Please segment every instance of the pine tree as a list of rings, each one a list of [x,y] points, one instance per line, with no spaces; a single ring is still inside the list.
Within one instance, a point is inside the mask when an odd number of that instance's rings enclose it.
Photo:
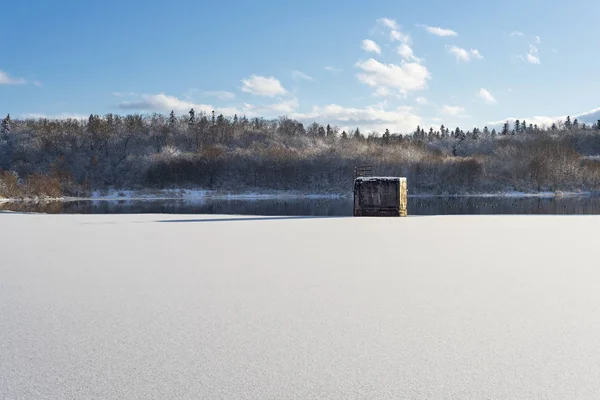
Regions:
[[[494,138],[497,134],[496,130],[495,129],[494,127],[491,132],[491,136]]]
[[[189,111],[190,118],[189,116],[188,124],[189,126],[193,126],[194,125],[196,121],[195,116],[195,112],[193,108]]]
[[[457,138],[461,137],[460,136],[460,133],[461,131],[459,127],[458,126],[454,132],[454,136],[452,137]]]
[[[553,131],[556,131],[557,129],[556,123],[553,123],[551,127],[552,132]]]
[[[526,133],[527,131],[527,124],[525,120],[524,119],[521,123],[521,132]]]
[[[362,136],[360,131],[358,127],[357,127],[355,131],[354,132],[353,137],[356,139],[360,139]]]
[[[508,135],[510,131],[509,125],[508,121],[504,123],[501,134],[504,136]]]
[[[599,119],[596,124],[596,129],[599,130],[600,130],[600,119]]]
[[[172,110],[169,115],[168,123],[172,128],[174,126],[177,120],[173,110]]]
[[[383,143],[387,145],[388,144],[390,143],[390,139],[391,135],[389,129],[386,129],[384,134],[383,135]]]
[[[2,120],[1,129],[1,133],[5,136],[6,136],[10,133],[11,125],[11,119],[10,114],[6,114],[8,115]]]
[[[343,130],[341,134],[341,139],[347,139],[348,137],[348,136],[345,130]]]
[[[569,130],[572,128],[572,123],[569,115],[568,117],[567,115],[565,123],[565,127],[568,131]]]
[[[515,120],[514,128],[514,132],[520,132],[520,122],[517,118],[517,120]]]
[[[577,118],[576,117],[573,121],[572,127],[574,128],[572,129],[578,129],[579,127],[579,123]]]
[[[486,125],[483,130],[484,137],[485,136],[489,136],[490,133],[488,128]]]
[[[332,134],[332,129],[330,125],[331,124],[327,124],[326,131],[326,136],[328,137],[332,137],[333,133]]]

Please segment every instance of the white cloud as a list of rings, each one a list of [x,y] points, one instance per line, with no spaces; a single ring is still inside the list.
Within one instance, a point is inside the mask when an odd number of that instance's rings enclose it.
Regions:
[[[536,36],[535,39],[535,43],[537,44],[541,44],[541,38],[538,36]]]
[[[518,31],[514,31],[512,32],[511,32],[510,36],[524,36],[524,34],[522,32]]]
[[[198,104],[191,102],[182,100],[176,97],[160,93],[161,94],[147,95],[143,95],[141,100],[135,101],[125,101],[118,104],[118,108],[125,110],[136,110],[147,111],[168,112],[173,111],[180,114],[186,113],[192,108],[197,112],[204,112],[209,113],[213,111],[218,112],[219,110],[210,105],[202,104]]]
[[[359,61],[356,65],[363,72],[356,74],[359,81],[375,88],[384,87],[390,89],[397,89],[400,93],[404,93],[425,89],[427,80],[431,77],[427,68],[420,64],[412,62],[403,62],[399,65],[393,64],[385,64],[371,58],[365,61]]]
[[[277,103],[259,106],[255,106],[247,103],[243,106],[242,112],[247,115],[254,116],[272,117],[279,116],[292,113],[298,109],[299,105],[297,99],[290,99],[286,100],[283,100]]]
[[[313,81],[313,78],[302,72],[297,70],[296,70],[292,72],[292,76],[294,80],[302,80]]]
[[[402,133],[411,132],[419,125],[422,124],[421,118],[415,114],[413,108],[404,106],[388,110],[385,103],[360,108],[349,108],[334,104],[328,105],[324,107],[314,107],[311,113],[295,114],[291,115],[290,117],[309,123],[314,121],[319,123],[339,126],[340,130],[345,130],[349,132],[357,127],[364,133],[371,132],[376,132],[383,133],[387,128],[392,132]]]
[[[381,54],[381,48],[377,43],[372,40],[368,39],[366,39],[362,41],[361,46],[362,49],[367,52],[372,52],[377,54]]]
[[[397,41],[409,44],[411,43],[411,40],[409,35],[405,34],[398,30],[391,30],[389,36],[390,34],[390,40],[395,41]]]
[[[78,114],[74,113],[49,114],[39,113],[27,113],[22,115],[22,118],[27,119],[41,119],[58,120],[73,119],[84,120],[89,118],[89,115]]]
[[[336,73],[342,72],[342,69],[337,68],[332,66],[325,66],[324,69],[329,72]]]
[[[0,85],[22,85],[27,83],[28,82],[24,79],[20,78],[14,78],[10,76],[6,72],[0,71]]]
[[[469,51],[463,48],[458,47],[454,45],[452,46],[447,46],[449,53],[455,56],[458,61],[462,61],[467,62],[471,60],[471,58],[482,59],[484,58],[477,49],[472,49]]]
[[[510,117],[502,120],[490,122],[487,124],[491,127],[501,126],[507,121],[512,124],[517,118],[521,121],[525,120],[527,124],[539,125],[537,127],[551,127],[552,124],[561,121],[565,121],[567,115],[563,115],[559,116],[543,116],[521,117]],[[571,120],[578,119],[579,123],[583,123],[594,124],[600,117],[600,108],[596,108],[582,113],[574,113],[570,115]]]
[[[469,61],[470,57],[470,53],[466,50],[462,48],[460,48],[456,46],[451,46],[448,51],[456,57],[457,61]]]
[[[483,88],[481,88],[477,94],[477,96],[483,100],[488,104],[494,104],[498,102],[496,100],[493,96],[489,91]]]
[[[477,49],[471,49],[471,53],[472,57],[473,57],[480,60],[484,58]]]
[[[421,105],[426,105],[428,104],[428,100],[424,97],[417,97],[416,100],[417,103]]]
[[[268,97],[272,97],[285,94],[287,92],[283,87],[280,82],[280,81],[273,77],[266,77],[262,76],[252,75],[250,78],[242,80],[243,86],[241,90],[245,92],[251,93],[256,95]]]
[[[445,29],[440,27],[419,25],[424,28],[430,33],[437,36],[444,37],[456,36],[459,34],[458,33],[450,29]]]
[[[454,106],[444,105],[440,111],[442,114],[452,116],[457,116],[461,114],[465,111],[465,108],[460,106]]]
[[[112,95],[116,97],[131,97],[138,96],[138,94],[133,92],[112,92]]]
[[[234,93],[226,91],[207,91],[203,93],[205,94],[214,97],[218,98],[220,100],[232,100],[236,98],[236,96]]]
[[[416,57],[413,52],[412,48],[408,45],[404,43],[397,47],[397,51],[398,53],[404,60],[409,61],[421,62],[422,60]]]
[[[43,84],[39,81],[34,81],[32,82],[34,86],[39,87],[43,86]]]
[[[530,63],[535,64],[541,64],[541,62],[538,54],[538,50],[536,46],[534,45],[530,45],[528,54],[525,56],[525,60]]]
[[[393,30],[397,30],[398,29],[398,25],[395,20],[387,18],[379,18],[377,21],[377,23],[385,27]]]

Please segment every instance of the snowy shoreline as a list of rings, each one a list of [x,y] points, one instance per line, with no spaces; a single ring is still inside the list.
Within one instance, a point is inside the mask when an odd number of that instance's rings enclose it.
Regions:
[[[56,198],[39,197],[29,198],[0,198],[0,203],[15,202],[46,202],[97,201],[140,201],[181,200],[224,200],[228,201],[239,200],[324,200],[347,199],[352,198],[352,193],[310,193],[287,191],[275,191],[235,193],[196,189],[165,189],[163,190],[120,190],[94,191],[88,196],[67,196]],[[590,192],[536,192],[530,193],[514,191],[489,193],[455,194],[408,194],[408,198],[536,198],[589,197],[598,195],[598,193]]]

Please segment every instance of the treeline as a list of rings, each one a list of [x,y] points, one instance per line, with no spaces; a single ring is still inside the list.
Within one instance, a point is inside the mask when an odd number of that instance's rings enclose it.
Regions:
[[[501,130],[446,128],[424,130],[419,127],[412,134],[385,133],[364,135],[358,128],[348,133],[335,127],[314,123],[309,125],[284,117],[272,120],[198,113],[191,110],[186,116],[167,115],[91,115],[87,121],[70,119],[59,120],[39,119],[14,120],[7,116],[0,126],[0,197],[43,195],[84,195],[93,190],[112,188],[173,188],[188,187],[232,191],[259,190],[284,190],[347,193],[351,191],[354,166],[372,164],[377,174],[407,176],[411,193],[449,194],[495,192],[511,190],[526,191],[597,191],[600,187],[600,162],[594,157],[600,154],[600,123],[589,126],[568,118],[545,128],[517,121],[511,125],[507,122]]]

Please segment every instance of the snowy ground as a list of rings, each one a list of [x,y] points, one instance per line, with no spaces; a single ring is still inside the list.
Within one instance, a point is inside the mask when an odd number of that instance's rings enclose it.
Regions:
[[[199,399],[384,398],[437,399],[597,399],[600,392],[600,281],[598,231],[600,216],[455,216],[384,219],[151,215],[26,215],[0,212],[0,399],[27,399]]]

